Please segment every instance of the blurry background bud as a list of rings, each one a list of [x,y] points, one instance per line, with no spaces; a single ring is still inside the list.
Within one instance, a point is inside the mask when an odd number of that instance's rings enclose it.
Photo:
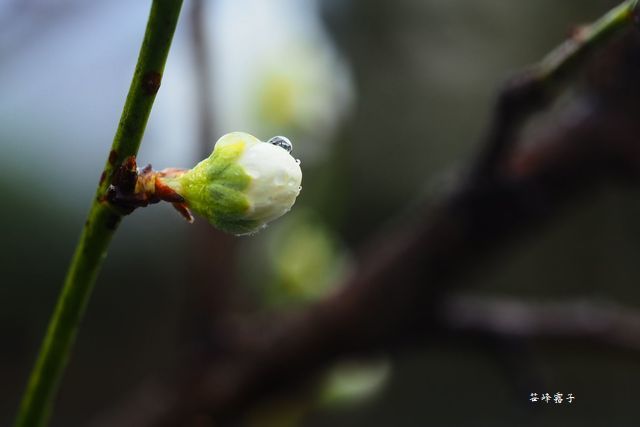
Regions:
[[[251,269],[241,267],[240,271],[251,271],[253,277],[247,277],[246,281],[253,284],[260,307],[267,309],[279,309],[303,305],[317,300],[335,290],[340,282],[339,278],[346,274],[349,268],[349,254],[344,245],[335,232],[325,225],[316,212],[308,208],[297,208],[282,222],[271,228],[269,233],[262,236],[256,243],[253,249],[256,253],[255,257],[247,257],[247,262],[252,262]],[[266,256],[267,262],[260,266],[256,264],[257,252]]]
[[[380,394],[388,383],[392,373],[391,363],[386,359],[364,361],[346,360],[336,363],[321,376],[306,387],[301,387],[294,393],[285,394],[263,402],[251,410],[246,416],[242,424],[251,427],[292,427],[308,425],[316,425],[312,421],[316,415],[322,412],[338,411],[350,406],[363,406],[373,403],[375,398]]]
[[[390,377],[392,370],[391,364],[385,359],[380,360],[360,361],[343,361],[333,366],[327,374],[318,399],[318,405],[322,407],[361,403],[373,398],[379,392],[380,392]]]
[[[221,0],[209,8],[212,34],[213,64],[213,85],[216,122],[222,131],[243,128],[256,135],[286,134],[296,141],[296,149],[306,163],[313,163],[327,152],[327,145],[332,139],[335,130],[348,111],[352,102],[353,90],[349,68],[334,46],[322,24],[316,1],[304,0]]]
[[[164,183],[185,198],[187,206],[219,229],[235,234],[250,234],[256,232],[291,209],[301,189],[302,172],[298,161],[291,156],[288,150],[278,145],[261,141],[248,133],[234,132],[222,136],[216,143],[211,155],[183,174],[169,176],[162,178]]]

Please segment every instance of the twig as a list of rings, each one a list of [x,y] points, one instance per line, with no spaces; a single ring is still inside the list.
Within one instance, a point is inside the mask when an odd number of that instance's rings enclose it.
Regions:
[[[473,333],[520,339],[583,339],[640,352],[640,312],[616,304],[583,300],[543,302],[528,302],[512,298],[456,296],[445,299],[438,311],[438,318],[445,329],[456,332]]]
[[[182,0],[154,0],[151,9],[143,41],[135,71],[116,134],[89,213],[70,265],[63,287],[20,407],[15,425],[21,427],[44,426],[47,422],[59,381],[68,359],[84,311],[97,275],[112,237],[122,217],[103,200],[114,172],[124,159],[137,153],[156,94],[159,88],[164,67],[181,8]]]
[[[480,347],[495,357],[505,374],[505,378],[513,388],[514,393],[526,395],[536,386],[544,388],[545,380],[539,362],[532,353],[532,346],[536,343],[578,344],[608,351],[613,347],[637,358],[640,347],[640,313],[637,309],[610,302],[577,298],[557,301],[545,301],[525,300],[512,297],[494,297],[486,295],[455,295],[446,297],[438,304],[436,317],[438,334],[447,344]]]
[[[639,10],[639,0],[627,0],[607,13],[592,24],[577,28],[571,37],[545,57],[535,71],[536,79],[552,83],[562,80],[581,63],[585,56],[590,54],[593,49],[603,45],[609,38],[627,27],[633,23],[637,23]]]
[[[583,63],[585,58],[611,38],[626,29],[639,19],[639,0],[627,0],[590,25],[580,27],[573,32],[572,36],[556,48],[538,63],[508,80],[498,98],[493,122],[488,133],[488,146],[478,157],[477,165],[472,174],[474,178],[491,179],[494,173],[499,173],[494,167],[500,163],[524,120],[532,114],[548,106],[558,89],[573,72]]]

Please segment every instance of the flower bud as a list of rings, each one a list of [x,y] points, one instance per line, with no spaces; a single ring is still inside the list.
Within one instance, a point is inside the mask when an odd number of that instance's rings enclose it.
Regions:
[[[233,132],[223,136],[217,141],[210,157],[200,162],[192,169],[180,174],[170,174],[162,178],[163,183],[185,199],[185,203],[189,209],[206,218],[216,227],[224,231],[239,235],[257,232],[269,222],[278,218],[290,210],[299,194],[302,175],[299,162],[290,155],[290,142],[284,137],[275,137],[268,142],[264,142],[247,133]]]

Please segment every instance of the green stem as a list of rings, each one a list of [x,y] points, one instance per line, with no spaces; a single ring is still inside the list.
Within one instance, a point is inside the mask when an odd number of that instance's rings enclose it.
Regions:
[[[74,254],[60,295],[21,403],[15,427],[38,427],[46,425],[59,382],[65,367],[94,283],[112,237],[121,219],[121,215],[106,204],[104,197],[115,169],[127,157],[137,154],[151,109],[159,86],[183,0],[154,0],[151,9],[137,64],[115,137],[96,194]]]
[[[617,34],[623,29],[629,27],[637,18],[640,0],[627,0],[611,10],[596,21],[589,25],[580,28],[567,40],[547,55],[538,66],[536,78],[550,82],[561,80],[565,76],[578,64],[582,58],[590,53],[595,46],[600,46],[613,35]]]

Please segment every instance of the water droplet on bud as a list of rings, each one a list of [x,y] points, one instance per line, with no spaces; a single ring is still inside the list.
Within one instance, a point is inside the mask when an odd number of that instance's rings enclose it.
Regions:
[[[266,141],[269,143],[280,147],[287,151],[289,153],[293,152],[292,151],[292,144],[289,139],[283,136],[275,136]]]

